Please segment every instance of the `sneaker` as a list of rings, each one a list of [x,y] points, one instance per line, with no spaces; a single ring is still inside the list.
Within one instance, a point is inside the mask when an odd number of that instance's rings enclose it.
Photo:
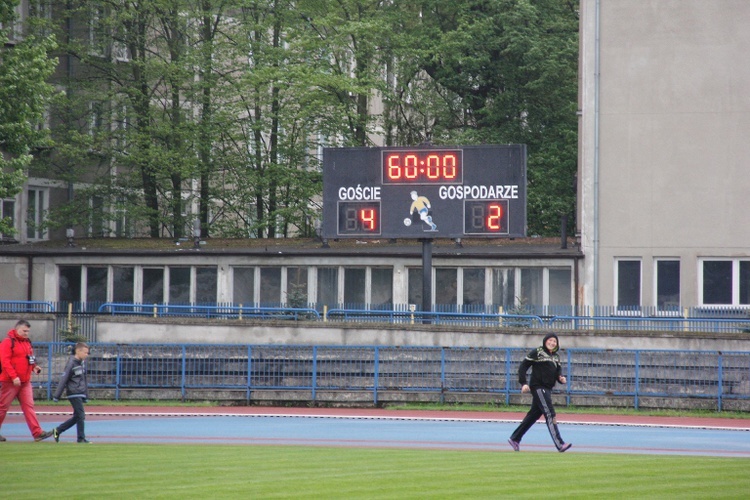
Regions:
[[[563,445],[558,451],[562,453],[566,451],[572,447],[572,445],[571,443],[567,443]]]
[[[0,442],[5,442],[6,440],[6,438],[4,436],[0,435]]]
[[[52,436],[53,435],[53,431],[43,431],[43,432],[35,437],[34,440],[38,442],[46,439]]]
[[[59,442],[60,434],[57,428],[54,428],[53,431],[53,435],[55,442]]]
[[[91,444],[91,441],[88,440],[84,438],[83,439],[79,439],[77,442],[81,444]]]
[[[520,449],[520,443],[516,441],[511,438],[512,439],[508,439],[508,442],[513,449],[514,451],[518,452]]]

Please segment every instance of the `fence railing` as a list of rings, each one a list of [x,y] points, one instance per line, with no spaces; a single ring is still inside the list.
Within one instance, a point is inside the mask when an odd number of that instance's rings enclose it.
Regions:
[[[200,345],[184,344],[159,344],[125,345],[94,343],[86,364],[90,389],[110,389],[119,400],[124,389],[177,390],[183,399],[195,391],[240,390],[249,402],[257,391],[304,391],[311,402],[322,400],[326,391],[350,391],[368,393],[373,404],[378,404],[384,393],[433,393],[442,401],[449,394],[485,393],[508,403],[512,394],[520,393],[516,370],[528,350],[516,348],[461,348],[370,346]],[[557,385],[556,392],[570,401],[577,396],[596,396],[620,398],[637,409],[645,398],[661,398],[667,401],[701,400],[720,412],[729,401],[750,400],[750,352],[571,349],[561,352],[567,385]],[[49,397],[64,366],[70,345],[62,343],[37,343],[35,348],[38,359],[46,359],[48,369],[42,383]]]
[[[240,319],[244,318],[350,322],[355,323],[414,323],[444,325],[486,327],[514,327],[531,329],[713,332],[750,333],[750,308],[721,309],[700,307],[666,311],[650,308],[580,307],[572,314],[565,314],[564,309],[573,310],[569,307],[528,308],[523,314],[504,312],[501,307],[438,305],[431,311],[423,311],[407,304],[374,306],[351,304],[330,307],[313,303],[302,307],[290,307],[284,304],[165,304],[103,303],[60,303],[25,301],[0,301],[0,312],[28,313],[37,312],[59,315],[105,315],[171,317],[190,317]]]
[[[23,313],[51,313],[55,312],[55,307],[52,302],[38,301],[12,301],[4,300],[0,302],[0,312]]]
[[[213,317],[232,318],[241,319],[245,317],[300,320],[301,319],[320,319],[320,314],[312,308],[274,307],[259,307],[236,305],[231,304],[221,305],[192,304],[188,305],[174,304],[155,304],[151,305],[122,303],[103,303],[96,311],[101,314],[122,315],[137,315],[158,317],[188,316],[209,318]]]

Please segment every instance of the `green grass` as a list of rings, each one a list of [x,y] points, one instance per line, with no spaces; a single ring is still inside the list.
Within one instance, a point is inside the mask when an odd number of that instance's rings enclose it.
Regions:
[[[509,452],[332,448],[287,446],[175,445],[40,443],[7,443],[0,444],[0,458],[2,473],[1,497],[14,499],[51,498],[345,498],[389,499],[400,498],[644,498],[746,498],[750,482],[750,459],[737,458],[537,452],[519,453]]]

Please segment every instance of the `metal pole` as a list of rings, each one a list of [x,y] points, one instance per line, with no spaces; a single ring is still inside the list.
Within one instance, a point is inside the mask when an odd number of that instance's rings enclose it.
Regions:
[[[432,282],[431,278],[432,274],[432,239],[423,239],[422,242],[423,289],[422,311],[427,313],[431,312],[432,294]],[[423,320],[423,323],[427,324],[431,323],[431,319],[426,315]]]

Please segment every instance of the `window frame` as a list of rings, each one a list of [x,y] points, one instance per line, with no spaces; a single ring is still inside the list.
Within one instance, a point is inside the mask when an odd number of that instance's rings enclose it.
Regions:
[[[698,307],[708,309],[732,309],[747,308],[749,304],[744,304],[740,302],[741,291],[740,272],[741,263],[745,262],[750,265],[750,257],[700,257],[697,262],[698,268],[697,272],[698,276],[697,299]],[[706,262],[731,262],[732,266],[731,273],[732,284],[731,285],[731,294],[732,300],[730,304],[706,304],[704,294],[704,270]]]
[[[643,263],[641,258],[633,257],[619,257],[615,259],[613,269],[613,294],[615,310],[617,315],[640,315],[643,307]],[[638,262],[638,296],[637,305],[620,305],[620,264],[626,262],[631,263]]]
[[[677,316],[681,315],[681,311],[682,275],[682,264],[680,258],[674,257],[654,257],[653,276],[653,303],[657,315],[664,316]],[[677,293],[678,301],[675,309],[668,309],[664,308],[659,305],[659,265],[662,263],[677,263],[678,268],[677,285]]]

